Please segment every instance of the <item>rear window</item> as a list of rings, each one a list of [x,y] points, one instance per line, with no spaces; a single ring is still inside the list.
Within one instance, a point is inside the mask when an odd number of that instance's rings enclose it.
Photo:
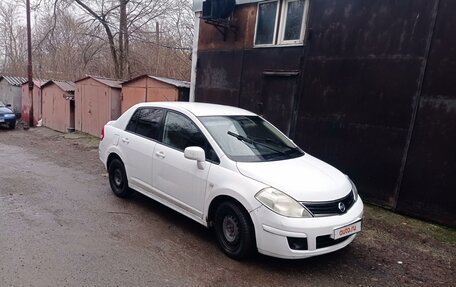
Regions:
[[[159,140],[160,136],[161,126],[162,119],[163,121],[164,110],[156,108],[139,108],[134,114],[130,120],[126,128],[127,131],[155,140]]]

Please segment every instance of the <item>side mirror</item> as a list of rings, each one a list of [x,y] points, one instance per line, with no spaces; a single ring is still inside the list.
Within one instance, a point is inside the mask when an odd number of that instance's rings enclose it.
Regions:
[[[4,105],[8,108],[9,108],[13,105],[9,104]]]
[[[197,161],[197,165],[199,169],[204,169],[205,167],[205,154],[204,150],[200,147],[195,146],[191,146],[184,149],[184,157],[191,160],[195,160]]]

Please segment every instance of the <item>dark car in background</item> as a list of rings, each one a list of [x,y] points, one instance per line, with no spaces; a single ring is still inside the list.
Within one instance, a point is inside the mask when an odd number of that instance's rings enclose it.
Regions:
[[[0,101],[0,125],[5,125],[10,129],[14,129],[16,125],[16,117],[14,112],[10,109],[11,105],[5,104],[4,103]]]

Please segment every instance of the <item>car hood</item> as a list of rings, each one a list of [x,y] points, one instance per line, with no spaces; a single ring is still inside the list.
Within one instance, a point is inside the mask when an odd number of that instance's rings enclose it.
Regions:
[[[237,167],[240,173],[247,177],[254,179],[288,194],[295,199],[299,201],[328,201],[340,199],[348,194],[351,189],[351,184],[346,175],[328,164],[312,156],[307,154],[297,158],[286,160],[267,162],[238,162]]]
[[[5,107],[0,107],[0,114],[12,113],[13,112],[9,109]]]

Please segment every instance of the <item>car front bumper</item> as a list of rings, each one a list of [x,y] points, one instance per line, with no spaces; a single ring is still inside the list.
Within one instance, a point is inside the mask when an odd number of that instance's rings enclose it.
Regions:
[[[0,124],[11,124],[16,123],[16,117],[6,117],[0,116]]]
[[[357,234],[350,235],[342,239],[336,240],[330,238],[335,229],[354,223],[361,220],[363,215],[363,203],[360,197],[354,204],[344,215],[339,215],[323,217],[303,218],[290,218],[279,215],[262,205],[250,213],[254,224],[258,251],[263,254],[279,258],[294,259],[300,259],[329,253],[340,249],[346,246],[352,242]],[[289,240],[301,242],[306,242],[306,247],[301,250],[293,249],[290,246]]]

